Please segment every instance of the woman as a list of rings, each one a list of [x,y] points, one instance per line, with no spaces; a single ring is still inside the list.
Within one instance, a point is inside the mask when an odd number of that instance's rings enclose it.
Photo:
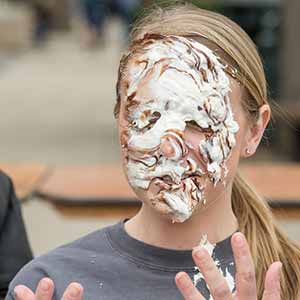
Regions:
[[[237,171],[239,161],[254,154],[270,118],[270,107],[267,101],[266,83],[261,61],[253,44],[241,28],[223,16],[188,5],[180,5],[164,10],[156,9],[139,23],[133,31],[130,47],[120,64],[115,113],[118,118],[119,132],[124,170],[129,183],[143,204],[137,215],[130,219],[102,229],[68,245],[56,249],[27,265],[12,281],[7,299],[12,299],[15,293],[17,299],[92,299],[96,297],[106,299],[183,299],[189,300],[212,299],[297,299],[300,278],[299,263],[300,254],[299,247],[291,241],[278,229],[268,208],[240,176]]]

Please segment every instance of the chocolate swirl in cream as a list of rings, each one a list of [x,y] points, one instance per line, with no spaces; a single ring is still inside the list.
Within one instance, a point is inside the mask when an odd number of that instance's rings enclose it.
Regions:
[[[126,141],[123,145],[127,154],[127,175],[130,183],[134,188],[149,189],[151,182],[160,189],[151,201],[154,207],[160,202],[164,202],[168,207],[167,213],[172,215],[173,222],[182,222],[190,217],[197,204],[205,203],[204,190],[207,179],[211,180],[214,186],[225,178],[227,171],[225,162],[228,158],[232,148],[235,144],[235,134],[239,128],[238,124],[234,119],[228,94],[230,90],[230,82],[224,70],[224,66],[209,48],[192,39],[176,36],[169,36],[147,35],[137,43],[139,50],[131,53],[128,63],[127,92],[125,103],[126,116],[129,124],[126,134]],[[204,136],[197,149],[184,140],[184,133],[187,125],[191,124],[199,130]],[[197,163],[191,153],[196,150],[202,158],[202,163]]]

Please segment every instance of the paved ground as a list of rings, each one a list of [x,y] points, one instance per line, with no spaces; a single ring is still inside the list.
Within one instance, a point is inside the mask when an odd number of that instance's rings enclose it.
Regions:
[[[32,161],[51,164],[115,162],[119,159],[116,125],[113,115],[113,108],[115,100],[115,85],[118,63],[122,50],[121,39],[122,31],[118,22],[113,22],[108,26],[107,41],[104,47],[99,49],[90,51],[80,46],[78,34],[60,35],[54,36],[47,46],[42,49],[35,49],[16,55],[0,54],[0,75],[1,109],[0,128],[1,144],[0,151],[1,161],[8,162]],[[23,205],[23,213],[29,236],[35,254],[39,254],[59,245],[105,225],[115,222],[118,218],[106,218],[99,220],[88,217],[67,218],[49,203],[33,199]]]
[[[118,151],[116,145],[116,128],[112,113],[115,99],[115,85],[118,61],[120,54],[120,45],[114,42],[113,38],[118,33],[113,26],[110,31],[112,35],[111,40],[104,49],[90,51],[80,48],[77,36],[56,36],[45,49],[36,49],[14,58],[10,57],[6,63],[2,59],[4,67],[0,69],[1,109],[0,127],[1,145],[0,153],[1,160],[8,161],[40,161],[50,163],[88,162],[109,161],[118,159]]]
[[[34,161],[51,164],[112,162],[118,160],[118,151],[115,122],[113,118],[113,107],[115,99],[115,86],[117,67],[121,49],[120,40],[121,30],[117,23],[111,23],[107,35],[108,39],[105,48],[93,51],[88,51],[80,48],[77,34],[55,36],[45,49],[35,49],[18,56],[0,56],[0,75],[1,109],[0,127],[1,145],[0,149],[1,161],[5,162],[26,161]],[[40,254],[63,243],[70,241],[84,234],[108,224],[114,223],[119,217],[115,216],[96,219],[88,216],[80,217],[67,217],[49,203],[34,199],[23,205],[24,216],[30,238],[35,254]],[[291,236],[300,240],[299,225],[296,220],[282,223]]]

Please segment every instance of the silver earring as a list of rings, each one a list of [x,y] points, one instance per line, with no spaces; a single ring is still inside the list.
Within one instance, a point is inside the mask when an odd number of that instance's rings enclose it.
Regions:
[[[246,148],[246,154],[249,155],[251,154],[251,150],[248,148]]]

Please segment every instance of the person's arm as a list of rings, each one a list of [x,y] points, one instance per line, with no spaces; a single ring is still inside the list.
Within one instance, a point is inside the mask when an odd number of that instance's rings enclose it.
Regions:
[[[0,262],[0,299],[4,298],[7,292],[9,283],[20,269],[33,258],[31,249],[28,240],[23,220],[21,210],[20,203],[16,196],[13,184],[10,178],[0,171]]]

